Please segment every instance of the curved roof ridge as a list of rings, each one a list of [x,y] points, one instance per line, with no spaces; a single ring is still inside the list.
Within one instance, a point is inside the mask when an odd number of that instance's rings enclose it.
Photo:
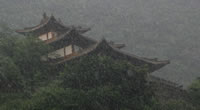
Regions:
[[[182,85],[180,85],[176,83],[162,78],[151,75],[149,75],[149,81],[159,81],[161,83],[168,85],[172,87],[179,88],[183,90]]]
[[[25,28],[21,30],[16,30],[16,32],[21,33],[31,32],[41,28],[48,24],[50,21],[53,21],[58,24],[64,28],[68,28],[56,20],[54,16],[52,15],[49,17],[43,18],[40,23],[40,24],[37,25],[32,27]]]
[[[27,32],[35,30],[36,28],[40,28],[47,24],[50,20],[49,16],[48,18],[42,20],[45,20],[43,21],[39,24],[35,26],[31,27],[27,27],[21,30],[16,30],[16,32]]]
[[[74,28],[72,28],[70,29],[64,33],[60,35],[57,39],[53,40],[50,42],[48,42],[48,44],[61,40],[65,38],[65,37],[69,37],[67,36],[69,35],[75,31],[76,34],[76,31],[78,35],[72,36],[68,36],[71,37],[81,37],[91,42],[96,43],[97,43],[97,41],[91,38],[84,36],[79,33],[79,31],[78,31]]]
[[[23,29],[17,30],[16,31],[16,32],[21,33],[26,33],[35,31],[45,26],[49,23],[51,22],[49,21],[51,21],[56,24],[60,26],[65,29],[65,28],[68,29],[72,29],[76,28],[77,31],[82,34],[87,32],[91,30],[91,28],[84,28],[80,26],[76,26],[72,25],[70,26],[66,26],[62,23],[60,19],[57,20],[52,14],[50,17],[49,17],[45,15],[47,14],[43,15],[43,18],[38,25],[30,27],[27,27]]]
[[[165,63],[169,64],[171,62],[169,60],[165,60],[161,61],[155,60],[154,61],[149,59],[150,58],[140,57],[139,56],[126,52],[119,50],[121,49],[116,48],[111,45],[105,40],[110,47],[113,47],[111,48],[118,52],[122,54],[128,55],[129,56],[134,57],[140,60],[144,60],[143,61],[156,64],[161,63]]]
[[[58,64],[63,63],[70,60],[81,57],[82,56],[84,56],[91,53],[98,48],[101,48],[101,46],[105,46],[103,47],[105,50],[106,46],[105,48],[106,45],[108,49],[109,48],[122,55],[127,57],[131,59],[133,58],[139,61],[143,61],[141,62],[151,65],[151,69],[150,72],[152,72],[163,67],[164,66],[170,63],[169,60],[161,61],[154,61],[145,59],[141,57],[139,57],[135,55],[128,53],[123,52],[116,48],[111,45],[103,38],[102,40],[97,43],[93,45],[89,48],[86,49],[77,55],[72,57],[68,59],[66,59],[60,62],[58,62]]]

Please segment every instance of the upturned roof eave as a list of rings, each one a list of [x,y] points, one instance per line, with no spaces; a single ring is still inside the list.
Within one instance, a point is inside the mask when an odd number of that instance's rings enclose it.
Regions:
[[[83,39],[78,41],[84,41],[86,41],[83,43],[87,46],[85,47],[89,47],[86,45],[90,45],[90,46],[97,43],[97,41],[93,39],[87,37],[80,34],[78,33],[80,32],[75,32],[76,34],[77,35],[72,35],[74,34],[72,33],[77,30],[71,29],[69,30],[63,34],[57,37],[56,39],[46,43],[47,44],[49,45],[60,44],[59,42],[66,42],[64,41],[68,42],[70,39],[71,43],[73,43],[77,42],[76,38],[77,39]],[[88,42],[88,43],[84,43],[86,42]]]
[[[57,26],[63,29],[64,30],[70,28],[68,27],[67,27],[61,23],[57,21],[53,15],[50,17],[44,18],[42,19],[40,24],[32,27],[25,28],[25,29],[18,30],[14,31],[21,34],[32,33],[37,32],[39,30],[43,28],[45,28],[45,26],[50,25],[48,24],[53,23],[54,26]]]
[[[62,64],[69,61],[80,58],[80,57],[85,56],[92,53],[96,49],[100,46],[102,45],[106,45],[109,46],[110,49],[112,49],[112,51],[118,52],[118,53],[127,57],[129,57],[129,59],[134,59],[135,61],[135,59],[141,62],[142,62],[143,65],[147,65],[146,64],[150,66],[148,67],[150,67],[148,72],[151,73],[159,69],[160,69],[170,63],[169,60],[157,61],[148,60],[147,58],[145,59],[141,57],[139,57],[135,55],[131,55],[123,52],[118,49],[111,46],[106,40],[102,40],[102,41],[98,43],[87,49],[81,53],[76,55],[77,56],[72,56],[72,57],[56,63],[57,64]]]

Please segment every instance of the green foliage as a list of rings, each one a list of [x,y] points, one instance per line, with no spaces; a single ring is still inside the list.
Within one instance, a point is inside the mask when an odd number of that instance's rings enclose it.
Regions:
[[[63,71],[53,71],[54,68],[50,65],[41,60],[42,56],[46,55],[50,49],[50,48],[35,38],[18,36],[9,31],[0,32],[0,110],[72,110],[161,110],[194,110],[193,107],[185,102],[178,101],[174,101],[167,103],[164,105],[159,104],[153,97],[153,92],[150,85],[149,86],[146,80],[148,67],[136,67],[126,61],[115,60],[107,56],[98,56],[92,55],[83,57],[70,62],[64,66]],[[195,85],[191,90],[194,91],[200,87]]]
[[[22,100],[19,102],[17,107],[15,107],[15,104],[11,106],[4,106],[2,107],[9,107],[5,109],[11,110],[13,106],[15,108],[20,108],[20,110],[73,110],[133,110],[144,110],[145,106],[151,107],[152,103],[152,92],[147,84],[145,79],[146,75],[146,69],[141,67],[136,67],[124,61],[113,60],[112,58],[105,56],[89,56],[79,59],[81,60],[74,61],[66,65],[63,72],[61,72],[57,79],[53,81],[49,86],[40,88],[32,94],[31,98]],[[4,104],[5,105],[12,104],[17,100],[13,100],[8,103]]]
[[[61,110],[77,108],[78,105],[85,105],[83,104],[87,101],[85,100],[83,100],[86,94],[82,91],[70,89],[66,89],[54,86],[50,86],[48,87],[42,88],[37,92],[34,94],[32,99],[27,101],[27,102],[24,109],[27,110]],[[81,109],[80,107],[79,109]]]
[[[200,107],[200,78],[198,78],[198,79],[193,82],[193,83],[189,88],[189,92],[193,103],[197,106],[198,106],[199,109]]]
[[[26,37],[20,36],[15,33],[14,33],[7,28],[2,28],[2,32],[0,32],[0,103],[1,107],[5,108],[6,106],[11,107],[12,104],[18,105],[20,104],[14,102],[20,102],[19,100],[30,97],[31,92],[34,92],[37,87],[48,83],[47,81],[49,78],[48,74],[49,75],[51,75],[51,69],[50,65],[41,60],[41,57],[47,54],[47,53],[50,49],[49,47],[45,45],[40,41],[32,37]]]
[[[109,110],[122,109],[131,110],[129,109],[144,110],[144,105],[151,106],[152,91],[146,81],[146,67],[136,67],[125,61],[121,61],[115,60],[107,56],[86,56],[74,61],[70,62],[64,67],[63,71],[54,73],[50,65],[41,60],[42,56],[46,55],[50,49],[40,41],[32,37],[26,37],[18,36],[9,32],[0,32],[0,94],[1,92],[0,101],[0,110],[63,110],[67,109],[80,110],[101,110],[105,109]]]
[[[155,99],[152,100],[153,104],[153,105],[149,107],[150,106],[146,106],[144,110],[198,110],[196,107],[189,102],[182,100],[175,99],[167,100],[164,102],[162,102],[162,103]]]
[[[22,89],[23,83],[23,76],[21,74],[19,69],[15,63],[8,57],[4,57],[0,56],[0,85],[1,91],[5,91],[12,90]]]
[[[182,100],[169,100],[171,101],[167,101],[167,103],[166,103],[161,106],[162,110],[197,110],[193,105],[189,103]]]
[[[61,78],[63,86],[82,89],[87,89],[105,85],[113,84],[114,85],[119,85],[128,80],[129,78],[139,82],[135,82],[141,85],[145,83],[146,69],[142,67],[136,67],[124,61],[116,61],[109,57],[105,56],[89,56],[85,57],[80,59],[81,60],[74,61],[66,65],[65,68],[64,72],[61,72],[60,78]],[[137,78],[133,76],[137,75]]]
[[[89,110],[98,109],[96,110],[106,109],[110,110],[119,109],[128,109],[143,110],[144,105],[151,105],[152,92],[150,88],[146,82],[146,69],[143,67],[136,67],[132,65],[125,61],[121,61],[115,60],[107,56],[92,56],[87,56],[69,63],[64,67],[64,71],[60,73],[57,84],[62,88],[75,90],[81,92],[85,94],[82,98],[82,100],[86,100],[84,104],[78,104],[77,107],[82,109]],[[78,103],[73,103],[76,104]]]

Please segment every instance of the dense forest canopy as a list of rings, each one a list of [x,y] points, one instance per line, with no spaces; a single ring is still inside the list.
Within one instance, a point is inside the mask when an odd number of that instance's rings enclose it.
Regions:
[[[189,91],[192,98],[193,103],[198,106],[199,109],[200,107],[200,78],[198,78],[198,79],[194,81],[190,87]]]
[[[74,25],[83,25],[91,27],[92,31],[87,34],[92,38],[99,39],[103,37],[109,40],[113,40],[117,42],[125,43],[128,46],[125,50],[140,56],[151,57],[157,57],[161,59],[171,59],[171,64],[154,74],[163,78],[186,85],[190,84],[196,77],[200,76],[198,63],[200,63],[199,51],[200,45],[200,32],[199,28],[200,24],[199,20],[200,16],[199,0],[128,0],[60,0],[0,0],[0,22],[5,22],[14,29],[17,29],[38,24],[42,14],[45,10],[49,14],[53,13],[56,17],[60,17],[64,24]]]
[[[42,56],[46,55],[51,48],[41,42],[37,39],[30,37],[24,37],[10,34],[13,33],[4,31],[0,33],[0,97],[0,110],[64,110],[68,109],[73,110],[104,110],[129,109],[142,110],[151,107],[153,103],[153,92],[146,81],[147,69],[149,68],[141,67],[136,67],[125,61],[117,61],[107,56],[86,56],[77,61],[73,61],[66,64],[63,69],[57,69],[57,65],[52,65],[41,60]]]
[[[41,58],[47,54],[52,48],[37,39],[30,36],[24,37],[12,32],[9,28],[2,28],[2,32],[0,32],[0,110],[77,110],[148,110],[196,110],[195,107],[199,102],[199,80],[190,87],[191,96],[194,100],[190,101],[182,100],[168,100],[164,103],[161,103],[155,96],[155,92],[150,83],[148,82],[147,77],[148,66],[141,67],[139,66],[135,66],[126,61],[119,60],[115,60],[108,56],[102,55],[92,55],[84,56],[78,59],[73,60],[58,68],[58,66],[43,61]]]

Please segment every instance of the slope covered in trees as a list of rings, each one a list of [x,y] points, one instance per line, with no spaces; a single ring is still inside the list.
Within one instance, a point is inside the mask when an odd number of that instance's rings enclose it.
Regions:
[[[193,82],[189,89],[190,94],[192,98],[192,102],[199,108],[200,108],[200,78],[199,78]]]
[[[46,55],[50,47],[48,47],[38,40],[31,37],[25,37],[13,35],[8,31],[4,31],[0,33],[0,51],[1,55],[0,62],[0,110],[63,110],[67,109],[80,110],[104,110],[129,109],[142,110],[150,106],[151,108],[153,95],[149,85],[148,86],[145,78],[147,74],[145,67],[136,67],[125,61],[117,61],[107,56],[87,56],[82,58],[78,61],[73,61],[65,65],[64,69],[60,71],[56,71],[56,65],[51,65],[41,60],[42,56]]]
[[[194,106],[187,102],[180,100],[166,101],[166,104],[162,104],[155,99],[153,90],[146,79],[147,75],[147,67],[136,67],[126,61],[114,60],[108,56],[86,56],[68,63],[59,72],[56,65],[51,65],[41,60],[42,56],[46,55],[51,48],[41,42],[37,39],[33,38],[30,36],[27,37],[19,36],[12,32],[7,28],[3,28],[0,34],[0,110],[67,110],[65,109],[74,110],[139,110],[195,110]],[[192,91],[196,93],[194,97],[198,98],[200,92]],[[191,90],[195,90],[198,86],[194,85]],[[199,102],[197,100],[193,103]]]

